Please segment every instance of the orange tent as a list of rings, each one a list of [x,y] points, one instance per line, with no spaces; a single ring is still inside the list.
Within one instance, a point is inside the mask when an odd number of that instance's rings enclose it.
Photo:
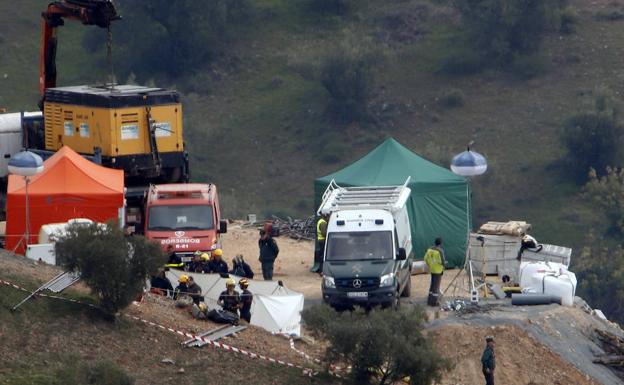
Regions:
[[[43,172],[30,178],[28,189],[30,220],[30,235],[28,244],[37,243],[39,229],[45,224],[65,222],[74,218],[87,218],[97,222],[105,222],[111,219],[118,218],[119,210],[124,204],[124,171],[102,167],[84,158],[66,145],[44,162]],[[25,181],[23,176],[10,175],[8,181],[6,215],[7,219],[6,238],[6,249],[13,250],[25,233]],[[23,241],[15,251],[24,255],[25,249]]]

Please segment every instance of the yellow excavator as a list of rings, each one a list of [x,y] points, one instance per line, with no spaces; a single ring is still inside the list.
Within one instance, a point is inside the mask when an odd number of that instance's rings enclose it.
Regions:
[[[189,178],[189,164],[183,136],[182,107],[177,91],[131,85],[117,85],[110,83],[100,86],[85,85],[64,87],[56,87],[56,64],[57,28],[64,25],[64,20],[76,20],[85,25],[94,25],[108,30],[110,45],[110,28],[113,21],[121,19],[112,0],[64,0],[50,3],[46,11],[42,13],[42,28],[40,62],[40,90],[43,115],[41,119],[24,119],[23,132],[24,147],[47,157],[65,145],[103,165],[124,170],[128,185],[146,185],[150,183],[166,183],[187,182]]]

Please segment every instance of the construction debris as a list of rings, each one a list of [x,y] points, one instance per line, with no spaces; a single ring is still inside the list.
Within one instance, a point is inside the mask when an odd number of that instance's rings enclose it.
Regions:
[[[271,218],[263,222],[256,222],[255,217],[252,220],[248,218],[248,222],[243,226],[256,227],[261,230],[266,222],[272,222],[273,236],[281,236],[286,235],[293,239],[299,240],[303,239],[308,240],[316,240],[316,220],[314,216],[311,216],[305,219],[294,219],[290,217],[283,219],[273,215]]]
[[[615,370],[617,374],[620,378],[624,378],[624,338],[604,330],[599,329],[595,329],[595,335],[605,353],[601,355],[596,356],[593,360],[594,363],[605,365],[610,367]]]
[[[203,340],[197,339],[190,339],[183,342],[182,344],[188,347],[201,347],[209,343],[208,341],[215,341],[239,332],[245,330],[248,326],[241,326],[224,325],[210,330],[206,332],[199,335]]]

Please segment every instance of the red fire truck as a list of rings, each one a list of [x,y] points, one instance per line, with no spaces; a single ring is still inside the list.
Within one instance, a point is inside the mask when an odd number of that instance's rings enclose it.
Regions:
[[[142,198],[138,193],[133,194],[131,190],[126,193],[127,206],[126,223],[130,232],[142,233],[149,239],[158,241],[165,251],[171,244],[179,257],[189,257],[196,251],[209,252],[220,247],[219,235],[227,232],[227,222],[221,216],[217,189],[214,184],[206,184],[190,183],[188,184],[172,184],[152,185],[144,192]]]

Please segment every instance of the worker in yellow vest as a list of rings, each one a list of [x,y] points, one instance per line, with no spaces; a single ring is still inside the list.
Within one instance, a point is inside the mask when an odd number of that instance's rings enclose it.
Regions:
[[[328,215],[322,214],[318,220],[316,224],[317,247],[315,251],[314,265],[311,270],[312,272],[316,272],[322,275],[323,267],[323,255],[324,253],[328,222]]]
[[[431,281],[429,290],[428,305],[433,306],[438,306],[440,293],[440,286],[445,264],[445,257],[442,245],[442,238],[439,237],[434,240],[434,245],[428,249],[424,257],[424,261],[428,267],[431,277]]]

